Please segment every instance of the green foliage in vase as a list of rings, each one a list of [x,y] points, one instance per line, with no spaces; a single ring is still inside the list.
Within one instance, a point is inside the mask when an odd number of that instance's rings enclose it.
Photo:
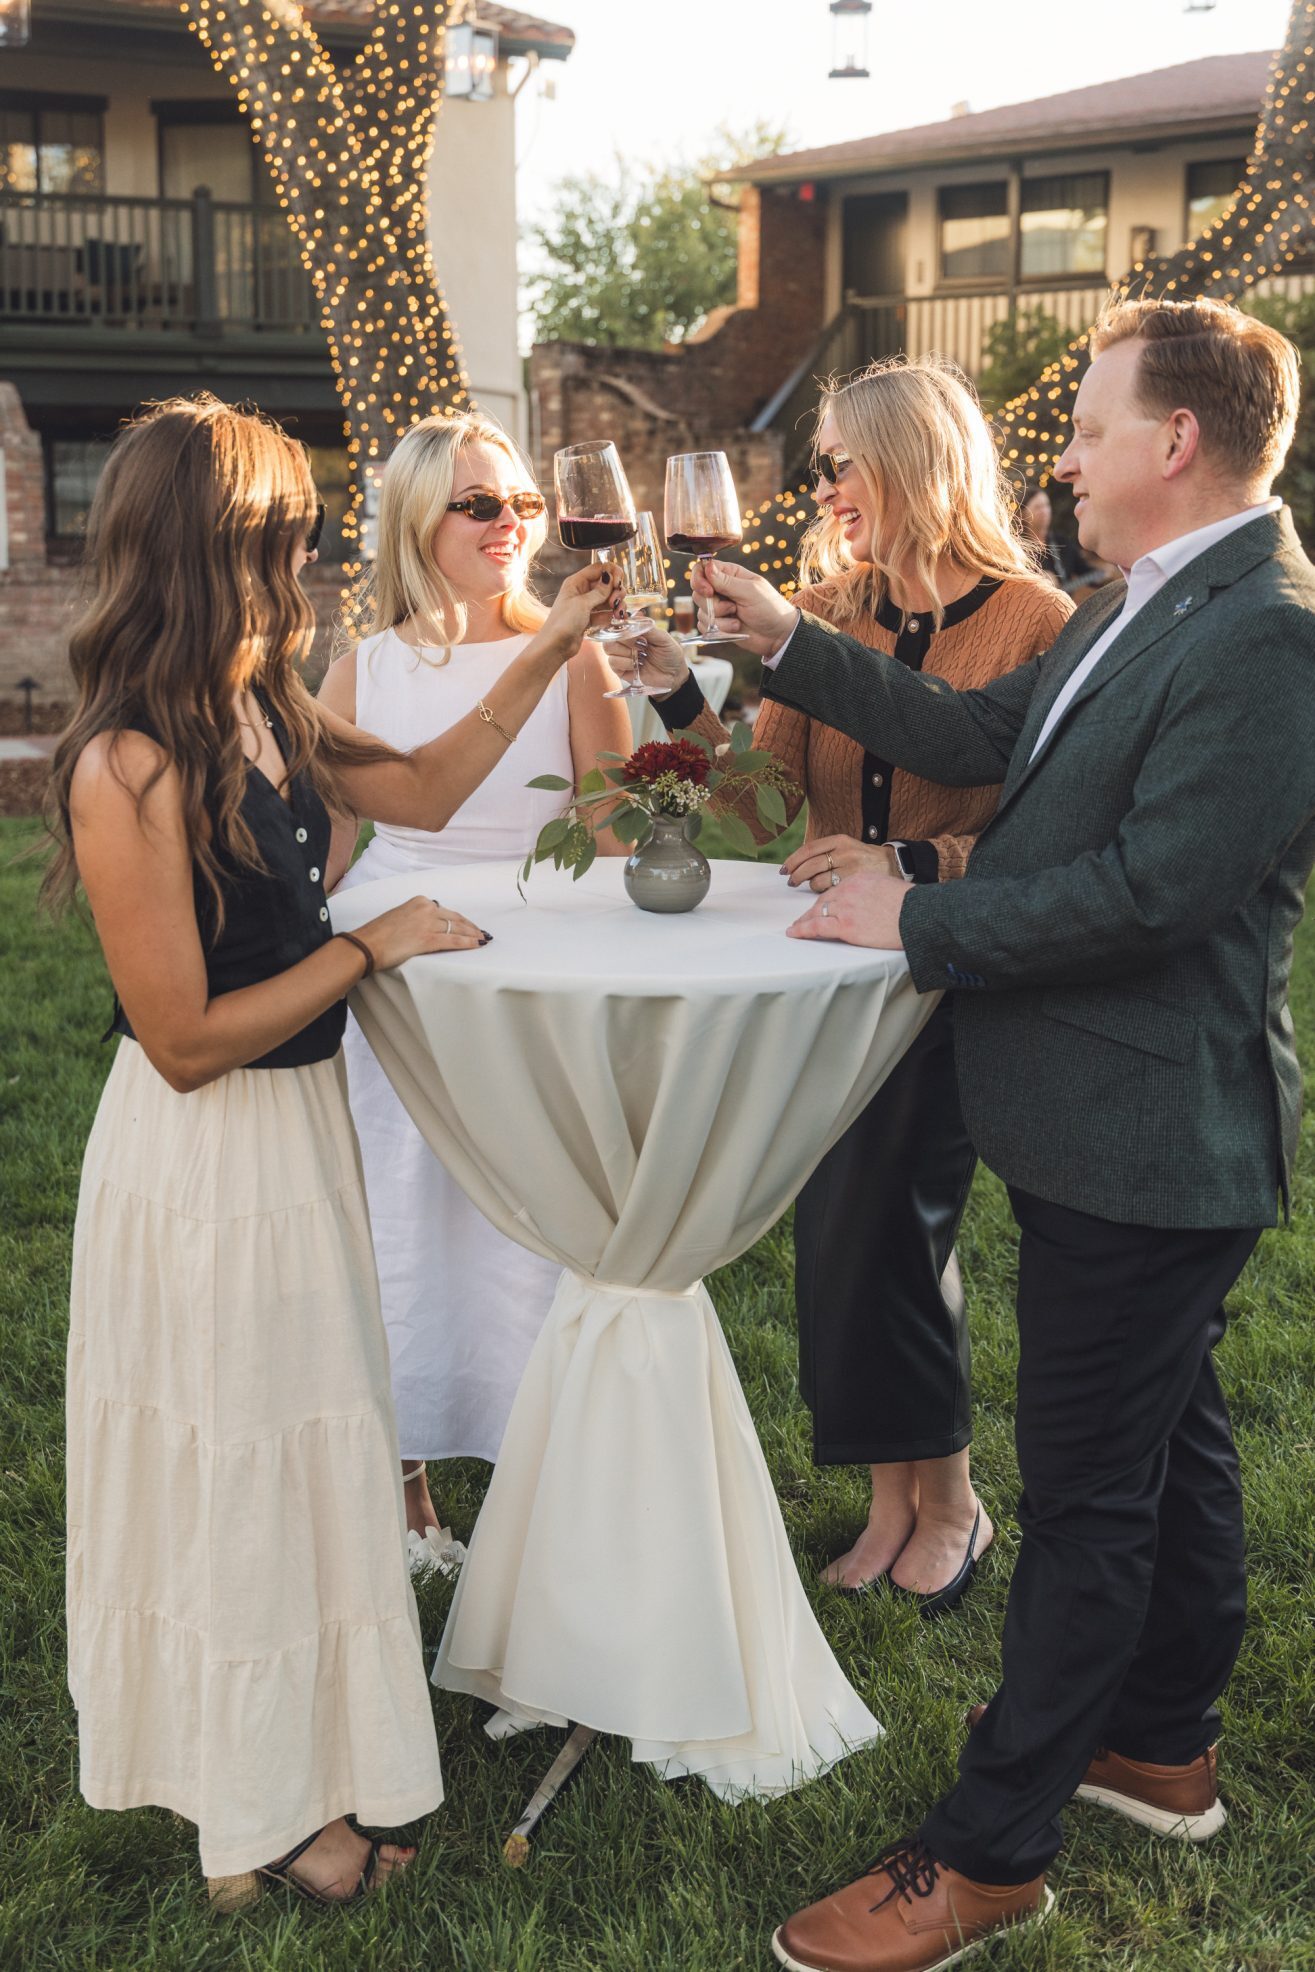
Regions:
[[[761,846],[737,809],[751,793],[760,829],[779,836],[788,826],[787,798],[799,792],[772,753],[753,749],[750,727],[737,723],[729,743],[718,747],[692,731],[640,746],[627,758],[611,752],[599,756],[605,764],[584,776],[578,788],[558,775],[542,774],[527,784],[530,788],[563,793],[571,797],[563,813],[544,825],[521,873],[527,879],[536,863],[551,859],[557,869],[570,869],[577,881],[593,863],[597,853],[597,832],[607,828],[622,845],[637,847],[647,839],[655,816],[682,818],[691,841],[698,834],[704,811],[715,813],[724,842],[744,857],[755,859]]]
[[[739,188],[718,183],[717,172],[782,148],[786,132],[760,122],[738,134],[723,127],[713,151],[691,164],[655,165],[644,171],[618,158],[612,171],[566,176],[554,189],[550,217],[529,228],[531,259],[540,263],[524,283],[536,340],[653,348],[684,338],[715,309],[735,302]]]

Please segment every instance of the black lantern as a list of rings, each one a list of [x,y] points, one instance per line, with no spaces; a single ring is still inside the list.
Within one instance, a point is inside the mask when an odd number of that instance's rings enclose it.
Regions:
[[[0,0],[0,47],[13,47],[26,45],[30,38],[30,0]]]
[[[870,72],[867,65],[868,19],[872,11],[872,0],[830,0],[830,9],[833,19],[833,65],[830,71],[830,79],[866,79]]]
[[[447,27],[445,44],[445,91],[448,98],[472,101],[487,101],[493,99],[498,53],[498,29],[472,18]]]

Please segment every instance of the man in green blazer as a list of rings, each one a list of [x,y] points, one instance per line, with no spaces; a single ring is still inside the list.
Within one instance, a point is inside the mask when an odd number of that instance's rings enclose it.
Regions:
[[[1300,1080],[1286,999],[1293,940],[1315,854],[1315,575],[1271,486],[1291,439],[1299,392],[1296,352],[1276,331],[1218,303],[1125,303],[1099,325],[1058,476],[1074,487],[1081,545],[1128,572],[1075,614],[1048,653],[979,691],[960,693],[814,621],[744,570],[714,565],[718,621],[765,655],[768,691],[912,772],[951,785],[1000,784],[1000,802],[961,882],[916,884],[881,874],[831,880],[793,934],[905,950],[918,987],[956,993],[956,1057],[964,1111],[977,1151],[1006,1180],[1020,1229],[1018,1426],[1022,1541],[1006,1614],[1002,1683],[969,1732],[955,1789],[861,1881],[792,1917],[775,1938],[778,1959],[801,1972],[930,1972],[976,1938],[1045,1910],[1063,1803],[1079,1792],[1167,1835],[1203,1840],[1225,1819],[1215,1786],[1216,1702],[1239,1651],[1246,1613],[1242,1515],[1236,1455],[1211,1353],[1224,1328],[1223,1300],[1287,1191],[1299,1124]]]

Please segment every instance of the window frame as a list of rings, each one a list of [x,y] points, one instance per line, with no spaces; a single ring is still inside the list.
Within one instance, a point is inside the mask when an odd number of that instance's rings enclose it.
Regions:
[[[968,290],[993,291],[998,286],[1008,286],[1010,278],[1010,256],[1014,250],[1014,240],[1009,225],[1009,176],[943,182],[936,185],[936,244],[937,290],[964,291]],[[949,193],[995,188],[998,184],[1003,192],[1006,229],[1003,240],[1006,251],[1005,266],[999,276],[949,273],[945,270],[944,224],[946,215],[943,209],[944,194]],[[994,217],[996,214],[983,214],[979,217]]]
[[[1109,236],[1111,171],[1106,168],[1093,170],[1046,172],[1020,178],[1019,203],[1019,225],[1017,248],[1018,287],[1029,291],[1068,286],[1094,286],[1108,283]],[[1054,271],[1035,274],[1026,272],[1023,265],[1024,239],[1022,220],[1027,209],[1025,201],[1028,189],[1048,183],[1058,184],[1079,179],[1100,179],[1103,187],[1103,210],[1105,218],[1102,263],[1100,269]]]
[[[1238,162],[1231,158],[1197,159],[1187,159],[1184,163],[1183,190],[1182,237],[1184,244],[1195,237],[1200,228],[1193,226],[1191,207],[1193,194],[1191,188],[1192,175],[1194,171],[1239,162],[1231,190],[1235,190],[1245,176],[1248,160],[1244,154]]]
[[[39,198],[70,196],[95,198],[105,196],[105,115],[108,105],[108,97],[62,92],[0,89],[0,110],[32,115],[35,140],[37,186],[32,192],[13,195]],[[41,160],[43,148],[42,117],[55,114],[92,116],[97,120],[97,140],[95,148],[100,161],[99,184],[95,189],[72,194],[48,191],[41,183]]]

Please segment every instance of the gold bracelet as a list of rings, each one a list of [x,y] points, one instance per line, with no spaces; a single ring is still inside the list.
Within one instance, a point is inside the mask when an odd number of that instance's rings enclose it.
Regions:
[[[510,732],[500,723],[482,699],[477,701],[476,709],[482,721],[491,726],[509,745],[514,744],[518,735]]]

